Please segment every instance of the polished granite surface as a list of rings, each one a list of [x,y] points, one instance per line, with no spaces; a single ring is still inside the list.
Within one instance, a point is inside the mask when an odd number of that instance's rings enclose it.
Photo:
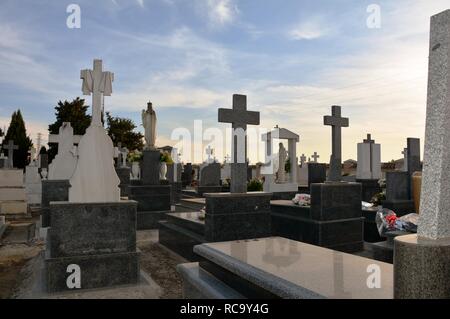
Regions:
[[[277,205],[293,207],[311,207],[309,206],[301,206],[296,204],[291,201],[293,200],[271,200],[270,203],[272,205]]]
[[[230,271],[238,274],[248,280],[269,290],[278,289],[279,293],[284,287],[289,287],[294,293],[290,296],[295,296],[295,290],[302,291],[306,290],[325,298],[388,299],[393,298],[393,267],[389,264],[308,244],[279,237],[273,237],[254,240],[214,243],[205,244],[197,247],[196,252],[220,265]],[[380,268],[380,288],[368,288],[367,281],[371,274],[370,267]]]
[[[183,198],[182,200],[186,202],[189,202],[199,204],[206,204],[206,199],[204,198],[191,198],[187,199]]]
[[[167,215],[175,217],[197,223],[204,224],[205,222],[204,220],[200,220],[199,218],[200,212],[180,212],[178,213],[168,213]]]

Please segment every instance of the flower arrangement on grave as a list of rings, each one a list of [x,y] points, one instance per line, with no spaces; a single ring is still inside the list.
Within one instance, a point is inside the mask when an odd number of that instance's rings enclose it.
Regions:
[[[166,151],[160,153],[160,161],[161,163],[172,164],[174,163],[170,154]]]
[[[142,161],[143,156],[141,151],[135,150],[133,151],[131,151],[128,155],[128,161],[131,163],[135,162],[139,162]]]
[[[293,203],[300,206],[310,206],[311,204],[311,196],[308,194],[296,194],[294,198],[292,200]]]
[[[261,181],[257,179],[252,179],[247,185],[247,191],[250,192],[254,192],[263,191],[263,185],[262,181]]]

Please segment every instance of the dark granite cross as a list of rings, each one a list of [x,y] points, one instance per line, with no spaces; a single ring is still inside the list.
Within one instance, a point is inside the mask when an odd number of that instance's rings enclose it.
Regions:
[[[313,152],[315,153],[311,156],[313,159],[314,163],[317,163],[318,158],[320,158],[320,155],[317,154],[317,152]]]
[[[9,168],[13,168],[13,160],[14,150],[18,150],[20,148],[16,145],[13,144],[15,143],[11,140],[9,140],[7,145],[2,148],[8,151],[8,156],[7,167]]]
[[[246,133],[247,129],[247,125],[260,125],[260,112],[247,111],[247,97],[244,95],[239,95],[235,94],[233,97],[233,104],[232,109],[226,109],[220,108],[218,112],[218,121],[222,123],[232,123],[232,153],[231,178],[230,193],[246,193],[247,187],[247,165],[246,161],[247,157],[247,137]]]
[[[370,157],[370,172],[373,172],[373,146],[375,142],[375,140],[372,140],[371,135],[372,134],[367,134],[367,139],[365,139],[364,138],[363,143],[370,144],[369,159]]]
[[[376,141],[371,139],[371,134],[367,134],[367,139],[364,139],[363,142],[365,143],[374,144],[375,142]]]
[[[341,106],[332,106],[332,116],[324,116],[324,125],[332,126],[332,154],[330,160],[330,168],[328,177],[328,181],[341,181],[342,177],[341,168],[342,170],[342,142],[341,127],[349,127],[349,119],[341,117]]]

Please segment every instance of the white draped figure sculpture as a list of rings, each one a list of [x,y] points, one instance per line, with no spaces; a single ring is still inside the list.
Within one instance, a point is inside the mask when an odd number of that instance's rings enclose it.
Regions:
[[[152,103],[150,101],[147,105],[147,110],[142,110],[142,124],[145,130],[145,138],[146,144],[145,149],[148,150],[155,150],[156,132],[156,127],[157,119],[156,114],[152,107]]]
[[[287,152],[282,143],[279,143],[279,155],[278,174],[278,178],[277,182],[279,183],[283,183],[286,182],[286,178],[285,165],[287,157]]]
[[[104,202],[116,202],[120,201],[120,190],[118,186],[120,182],[114,167],[114,149],[112,141],[103,126],[101,119],[103,109],[102,105],[103,97],[112,95],[112,82],[114,78],[114,74],[110,72],[104,72],[102,69],[102,60],[94,60],[94,65],[93,70],[81,70],[81,78],[83,81],[82,88],[83,94],[88,95],[92,94],[92,120],[90,125],[85,134],[81,139],[78,148],[78,161],[74,174],[70,180],[69,197],[69,202],[81,203]]]

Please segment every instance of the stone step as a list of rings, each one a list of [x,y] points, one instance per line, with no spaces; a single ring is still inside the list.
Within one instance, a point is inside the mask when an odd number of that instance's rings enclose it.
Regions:
[[[26,200],[26,192],[24,187],[0,187],[0,201],[8,201],[15,200],[19,201]]]
[[[4,201],[0,202],[0,214],[5,215],[28,214],[27,213],[27,203],[24,201]]]

